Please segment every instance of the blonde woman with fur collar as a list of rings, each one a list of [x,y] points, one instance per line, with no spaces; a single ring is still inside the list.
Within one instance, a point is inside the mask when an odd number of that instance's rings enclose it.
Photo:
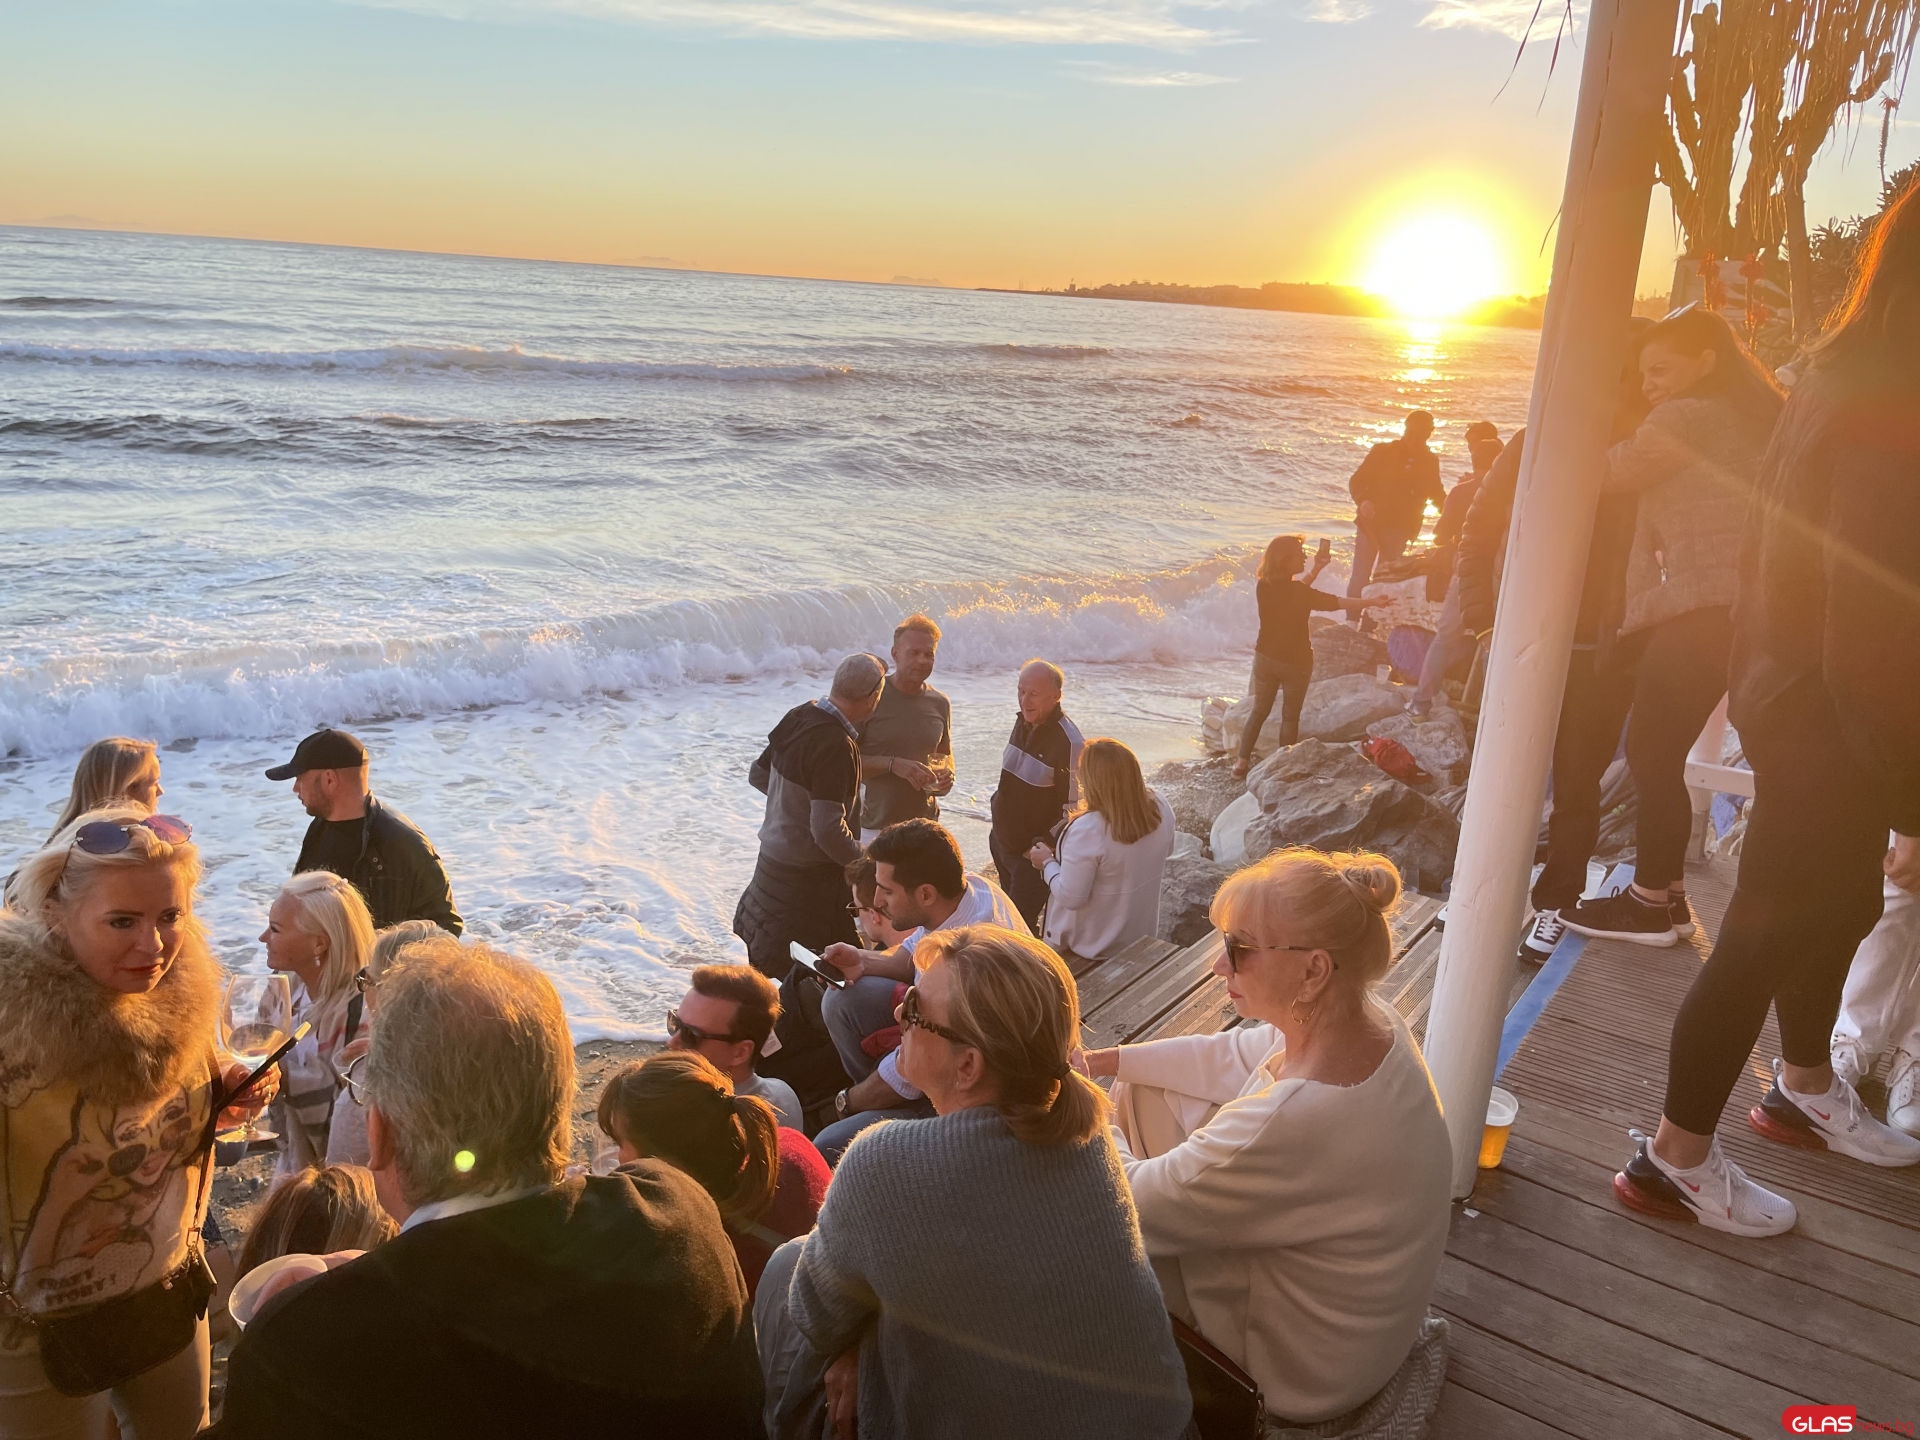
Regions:
[[[270,908],[268,922],[260,937],[271,969],[287,973],[297,981],[293,1020],[310,1022],[312,1028],[283,1062],[287,1086],[276,1108],[275,1129],[281,1134],[280,1179],[327,1164],[329,1130],[346,1063],[343,1051],[365,1027],[364,1002],[356,1006],[356,978],[368,963],[376,938],[368,907],[355,887],[341,876],[323,870],[300,873],[285,883]]]
[[[82,814],[21,866],[0,924],[0,1211],[0,1434],[85,1440],[108,1433],[115,1418],[125,1440],[186,1440],[206,1421],[209,1367],[205,1298],[212,1286],[198,1247],[210,1169],[214,1098],[246,1075],[242,1064],[220,1071],[214,1041],[223,980],[191,910],[200,864],[185,823],[125,805]]]

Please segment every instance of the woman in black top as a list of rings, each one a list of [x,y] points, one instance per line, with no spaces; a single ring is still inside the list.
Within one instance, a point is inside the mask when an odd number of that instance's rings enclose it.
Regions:
[[[1304,579],[1297,578],[1307,565],[1303,536],[1291,534],[1277,537],[1269,544],[1258,570],[1256,592],[1260,621],[1250,684],[1253,709],[1241,738],[1233,778],[1244,779],[1251,765],[1257,740],[1277,697],[1283,692],[1281,746],[1289,746],[1298,739],[1298,725],[1314,663],[1307,622],[1311,610],[1356,609],[1389,603],[1389,596],[1341,597],[1313,588],[1313,582],[1330,561],[1324,549]]]

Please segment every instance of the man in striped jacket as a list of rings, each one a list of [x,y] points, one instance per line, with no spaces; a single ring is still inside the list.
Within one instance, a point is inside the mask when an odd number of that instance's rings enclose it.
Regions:
[[[1004,890],[1035,934],[1040,932],[1040,914],[1049,894],[1049,884],[1027,853],[1039,842],[1053,843],[1056,830],[1078,801],[1077,770],[1084,737],[1061,708],[1064,678],[1061,668],[1036,658],[1022,668],[1018,682],[1019,709],[1005,750],[998,788],[992,798],[991,852]]]

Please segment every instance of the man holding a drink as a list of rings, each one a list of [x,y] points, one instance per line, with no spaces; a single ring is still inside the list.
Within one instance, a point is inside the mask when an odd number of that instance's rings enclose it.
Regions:
[[[901,621],[894,631],[891,652],[893,671],[873,713],[860,732],[860,773],[863,784],[860,839],[864,846],[889,825],[912,819],[938,820],[938,798],[954,786],[950,700],[929,684],[941,635],[938,625],[925,615],[913,614]]]

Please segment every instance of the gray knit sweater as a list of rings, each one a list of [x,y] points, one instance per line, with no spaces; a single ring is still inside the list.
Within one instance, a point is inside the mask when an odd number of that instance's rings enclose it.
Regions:
[[[1731,605],[1737,593],[1740,536],[1770,428],[1747,417],[1730,401],[1721,397],[1671,399],[1655,407],[1633,436],[1611,447],[1607,492],[1638,495],[1635,532],[1626,572],[1622,635],[1648,629],[1696,609]]]
[[[1159,1287],[1144,1252],[1130,1193],[1108,1133],[1071,1147],[1039,1147],[1020,1142],[993,1108],[974,1108],[934,1119],[883,1123],[864,1132],[846,1151],[793,1276],[789,1297],[793,1319],[819,1353],[834,1358],[862,1340],[858,1422],[861,1439],[1044,1436],[1052,1440],[1172,1440],[1186,1429],[1191,1403]]]

